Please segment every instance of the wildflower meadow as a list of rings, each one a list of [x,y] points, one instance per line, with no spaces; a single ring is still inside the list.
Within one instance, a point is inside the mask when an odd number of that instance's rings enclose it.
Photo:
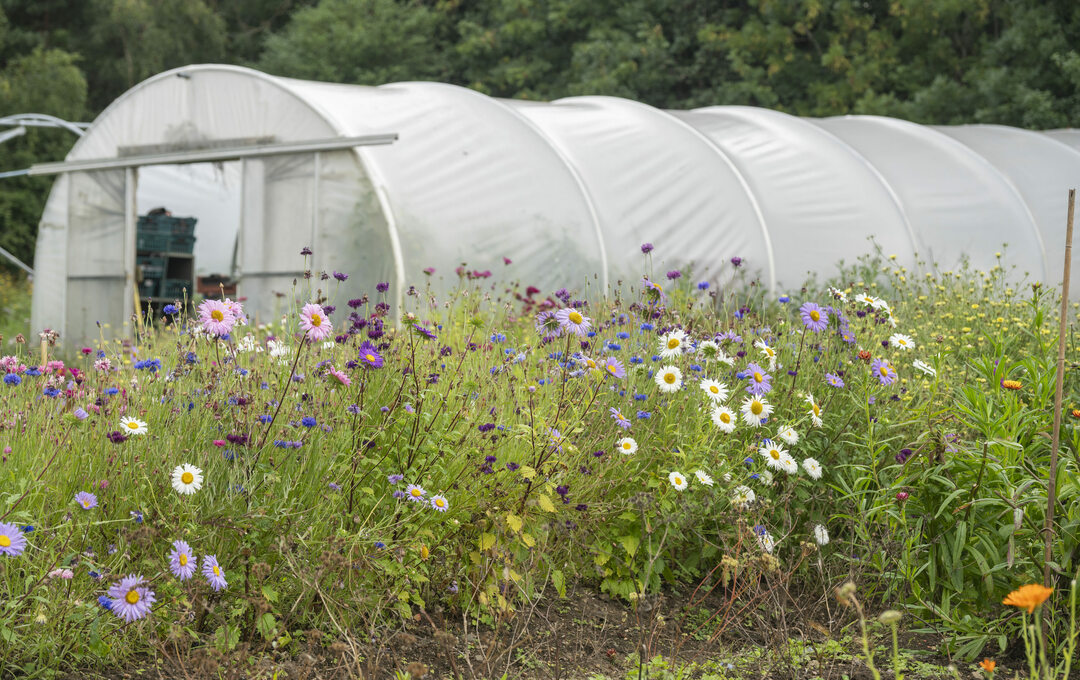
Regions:
[[[437,297],[426,283],[452,272],[425,271],[395,310],[386,283],[353,300],[336,294],[349,273],[312,271],[296,283],[272,318],[253,318],[241,300],[181,300],[130,320],[130,340],[108,327],[93,346],[74,347],[47,329],[16,328],[5,318],[0,367],[0,675],[82,675],[125,667],[161,655],[213,664],[212,673],[257,676],[245,653],[293,659],[349,677],[520,677],[539,673],[519,651],[539,642],[523,636],[506,643],[503,658],[493,637],[543,613],[541,607],[588,596],[623,607],[645,631],[618,651],[599,629],[593,656],[610,665],[562,669],[560,677],[687,677],[663,665],[686,645],[720,644],[753,661],[746,649],[818,649],[847,638],[877,676],[871,647],[898,634],[930,636],[934,651],[973,678],[1013,671],[1056,678],[1076,648],[1070,594],[1080,560],[1080,383],[1067,371],[1051,561],[1044,554],[1056,360],[1058,292],[1009,269],[1007,253],[991,271],[909,271],[881,253],[842,269],[838,277],[773,296],[747,273],[753,264],[733,256],[719,281],[657,266],[664,244],[643,246],[638,278],[610,290],[538,290],[515,278],[510,260],[501,272],[459,273],[453,293]],[[386,651],[403,635],[433,635],[435,654]],[[762,672],[729,664],[706,677],[760,677]],[[1077,364],[1077,339],[1069,330],[1068,368]],[[1025,641],[1043,657],[1038,668],[1023,653]],[[13,283],[4,304],[21,304]],[[1040,589],[1048,567],[1053,588]]]

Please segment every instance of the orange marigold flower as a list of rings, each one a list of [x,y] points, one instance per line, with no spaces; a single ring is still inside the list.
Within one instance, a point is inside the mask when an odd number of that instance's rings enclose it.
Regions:
[[[1074,418],[1080,418],[1080,409],[1072,409],[1071,414]]]
[[[1029,614],[1033,612],[1035,608],[1043,604],[1053,591],[1053,588],[1047,588],[1039,584],[1027,584],[1012,592],[1003,600],[1003,604],[1014,606],[1021,608],[1026,609]]]
[[[1012,390],[1018,390],[1022,388],[1022,384],[1020,381],[1012,380],[1001,380],[1001,387]]]
[[[978,664],[984,671],[991,674],[995,671],[996,665],[995,661],[984,657],[984,660]]]
[[[871,353],[867,350],[863,350],[858,353],[858,358],[864,361],[869,361],[871,357]]]

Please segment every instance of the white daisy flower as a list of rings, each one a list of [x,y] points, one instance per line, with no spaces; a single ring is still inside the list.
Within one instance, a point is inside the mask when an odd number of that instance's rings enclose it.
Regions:
[[[724,405],[717,405],[712,410],[711,418],[714,424],[724,433],[731,433],[735,428],[735,415],[733,411]]]
[[[735,506],[740,509],[747,509],[750,505],[754,503],[756,499],[756,495],[753,490],[746,486],[737,486],[732,493],[732,501]]]
[[[776,358],[776,351],[763,339],[758,339],[753,345],[760,350],[760,354],[769,361],[769,370],[775,370]]]
[[[678,391],[682,385],[682,373],[677,367],[669,365],[659,369],[655,375],[654,379],[661,392],[668,393],[673,393]]]
[[[891,312],[891,309],[888,303],[884,299],[880,298],[874,298],[870,304],[873,309],[892,313]]]
[[[774,478],[772,474],[769,470],[763,470],[761,474],[761,479],[763,484],[767,486],[771,486],[773,484]]]
[[[807,393],[805,396],[805,402],[810,405],[809,413],[814,427],[820,428],[823,424],[822,415],[823,411],[818,403],[814,398],[812,394]]]
[[[667,334],[660,337],[659,355],[664,359],[669,359],[679,356],[685,351],[686,345],[686,333],[680,329],[675,329]]]
[[[780,429],[777,436],[788,444],[793,446],[799,442],[799,434],[790,426],[786,426]]]
[[[873,306],[876,302],[876,298],[870,296],[864,293],[861,293],[855,296],[855,301],[861,304],[869,306]]]
[[[805,458],[802,464],[803,468],[812,479],[817,480],[821,478],[823,473],[823,469],[816,459],[812,458]]]
[[[724,364],[728,366],[734,366],[735,359],[724,352],[721,347],[716,357],[716,361],[720,363]]]
[[[848,300],[846,293],[842,290],[831,287],[830,286],[828,290],[830,295],[836,299],[846,303]]]
[[[717,342],[710,340],[704,340],[698,345],[697,352],[706,360],[716,359],[718,355],[723,354]]]
[[[669,475],[669,481],[675,489],[681,491],[687,489],[687,480],[682,474],[676,471],[672,471]]]
[[[137,419],[129,417],[125,417],[120,420],[121,431],[126,435],[144,435],[149,431],[146,423]]]
[[[697,480],[702,484],[708,486],[713,486],[714,482],[713,478],[703,471],[698,469],[695,473]]]
[[[813,530],[815,539],[819,546],[826,546],[829,542],[829,536],[826,527],[820,524],[816,524]]]
[[[772,414],[773,407],[766,402],[762,397],[751,396],[744,399],[742,407],[742,415],[744,422],[753,427],[760,427],[764,421]]]
[[[921,360],[914,360],[912,366],[923,373],[932,377],[936,377],[937,373],[935,369],[931,366],[925,362]]]
[[[915,345],[911,337],[904,334],[896,333],[889,338],[889,343],[892,347],[907,350],[914,349]]]
[[[775,541],[769,532],[766,531],[758,535],[758,542],[764,551],[771,554],[775,546]]]
[[[185,495],[189,495],[193,494],[201,488],[203,481],[203,475],[202,470],[192,465],[185,463],[176,467],[172,473],[171,479],[173,488],[179,493]]]
[[[616,443],[616,449],[621,453],[628,455],[635,453],[638,449],[638,444],[633,438],[629,437],[620,438]]]
[[[729,392],[726,385],[718,381],[710,379],[702,379],[699,384],[701,388],[714,403],[724,401],[728,396]]]
[[[770,439],[765,439],[758,453],[764,458],[768,467],[777,470],[785,470],[784,457],[788,455],[781,445],[774,442]]]
[[[784,471],[789,475],[798,473],[798,464],[794,458],[789,453],[785,452],[780,462]]]

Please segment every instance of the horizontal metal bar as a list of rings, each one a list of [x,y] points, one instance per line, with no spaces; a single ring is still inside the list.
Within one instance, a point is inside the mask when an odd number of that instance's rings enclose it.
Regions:
[[[0,133],[0,144],[9,140],[26,134],[26,129],[23,124]]]
[[[257,272],[244,272],[236,279],[251,278],[274,277],[303,277],[305,272],[303,271],[281,271],[277,272],[269,271]]]
[[[249,158],[345,149],[361,146],[384,145],[391,144],[399,138],[396,133],[334,138],[275,144],[256,145],[214,149],[208,149],[115,158],[93,159],[31,165],[29,174],[33,176],[55,174],[69,172],[120,169],[156,165],[214,162]]]
[[[67,280],[118,280],[122,281],[126,279],[125,275],[69,275]]]
[[[34,275],[34,271],[28,266],[11,253],[0,246],[0,256],[3,256],[32,277]]]
[[[29,175],[29,168],[20,170],[0,172],[0,178],[4,178]]]

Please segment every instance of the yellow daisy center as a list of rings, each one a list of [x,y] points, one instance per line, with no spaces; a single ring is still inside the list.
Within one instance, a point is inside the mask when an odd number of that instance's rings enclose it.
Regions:
[[[180,566],[186,566],[188,562],[188,557],[185,553],[181,553],[178,558],[178,562]]]
[[[778,450],[776,449],[770,449],[768,453],[769,453],[769,456],[775,460],[779,460],[780,458],[780,454]]]
[[[211,568],[215,576],[220,576],[220,571],[219,566],[215,565]]]
[[[681,485],[684,483],[682,478],[680,477],[675,477],[674,481],[676,485]]]
[[[586,363],[587,363],[588,368],[595,369],[597,365],[596,364],[594,360],[588,359]]]
[[[88,509],[90,508],[90,504],[89,500],[83,500],[81,502],[84,507],[84,508]]]
[[[775,354],[774,350],[768,347],[765,347],[763,351],[769,356],[771,357]]]
[[[623,448],[627,450],[631,449],[632,447],[630,443],[631,442],[624,442],[622,445]]]
[[[759,382],[759,383],[763,381],[763,377],[761,373],[756,371],[753,375],[755,382]]]
[[[820,416],[821,410],[820,412],[820,408],[818,404],[814,403],[812,406],[812,411],[815,416]]]
[[[709,391],[714,394],[718,394],[719,393],[719,389],[716,385],[713,385],[709,386]]]
[[[4,534],[0,534],[0,547],[10,547],[12,543],[10,537]]]
[[[185,471],[181,476],[181,482],[187,485],[192,484],[194,480],[194,476],[190,471]]]
[[[140,594],[134,589],[129,591],[125,596],[125,601],[129,604],[134,605],[138,603],[140,599]]]
[[[879,368],[879,371],[882,376],[887,376],[888,374],[888,369],[887,365],[882,364]]]
[[[441,507],[440,508],[445,506],[445,502],[444,500],[440,498],[441,499],[436,499],[435,503],[437,507]]]
[[[812,321],[816,322],[820,320],[820,313],[816,310],[811,310],[809,313],[809,317],[810,317]]]
[[[763,404],[758,401],[753,401],[750,407],[750,412],[755,416],[759,415],[763,412],[764,408]]]
[[[416,497],[420,497],[422,495],[419,489],[414,488],[411,491],[412,496]]]
[[[375,362],[375,356],[369,353],[365,355],[365,359],[370,362]]]
[[[668,340],[667,345],[668,349],[674,349],[680,346],[680,340],[677,338],[672,338]]]
[[[222,311],[215,309],[210,314],[210,316],[214,321],[221,322],[224,320],[224,315]]]
[[[729,414],[725,412],[724,412],[719,415],[719,419],[724,423],[726,424],[730,423],[731,419]]]
[[[320,327],[322,322],[322,317],[318,314],[311,314],[311,325],[314,327]]]
[[[139,424],[134,421],[130,421],[126,424],[129,428],[134,430],[139,428]]]
[[[676,377],[673,372],[669,372],[664,375],[664,381],[669,384],[674,384],[676,381]]]
[[[608,364],[610,365],[607,365],[607,370],[612,373],[615,373],[617,369],[616,365],[612,364]]]
[[[571,311],[567,317],[572,323],[576,324],[580,324],[585,319],[579,312],[575,311]]]

